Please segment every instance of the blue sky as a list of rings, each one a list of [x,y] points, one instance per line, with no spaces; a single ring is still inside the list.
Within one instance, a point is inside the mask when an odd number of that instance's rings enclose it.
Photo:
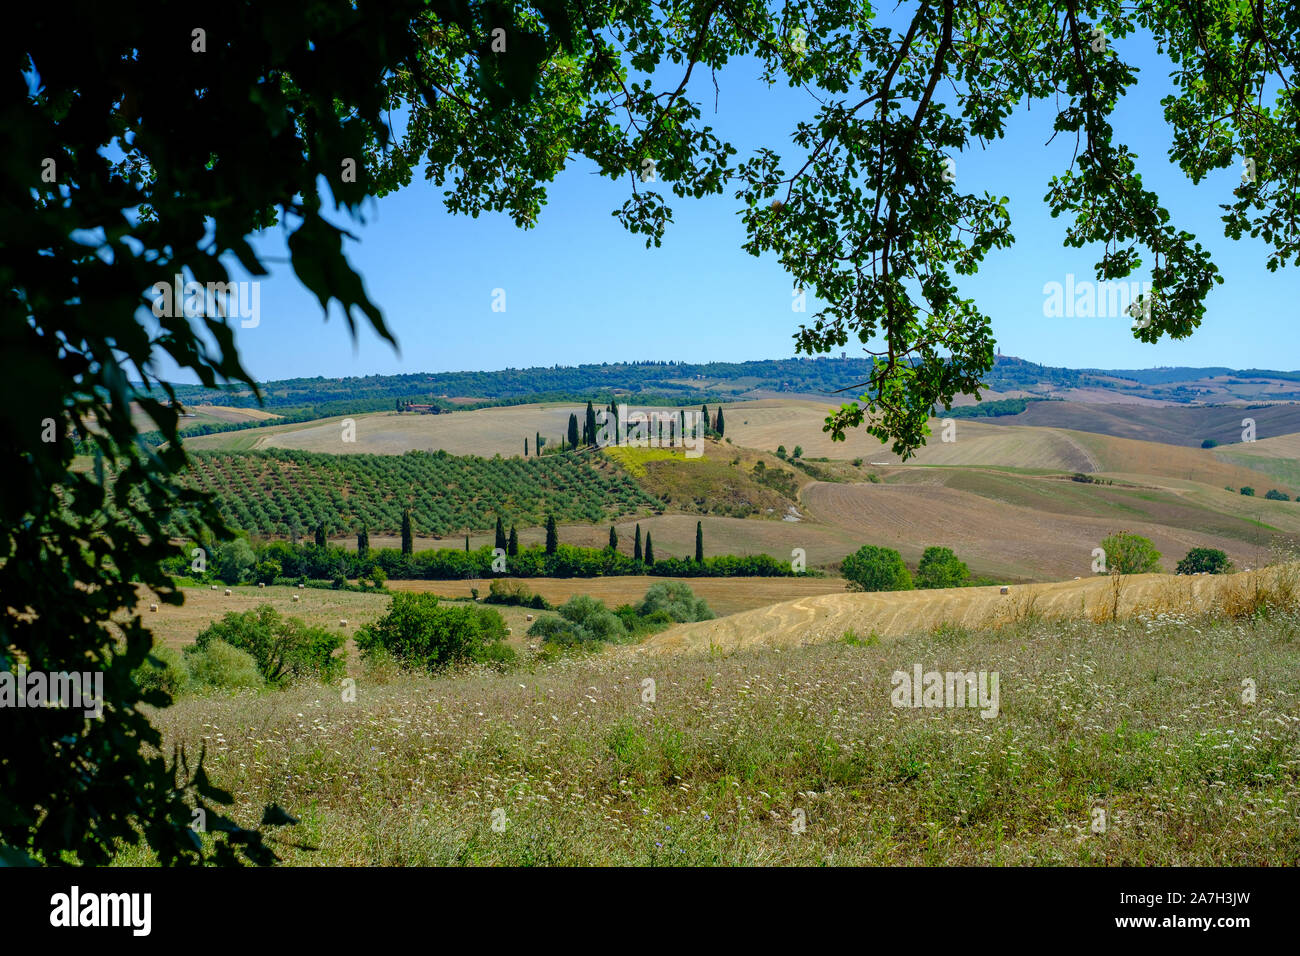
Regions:
[[[408,189],[366,206],[346,252],[402,345],[399,354],[365,328],[354,345],[339,314],[323,324],[321,310],[284,263],[275,263],[261,290],[261,324],[236,333],[247,366],[258,379],[499,368],[630,360],[733,361],[793,356],[792,334],[805,317],[791,311],[791,282],[772,258],[754,259],[740,248],[745,235],[731,194],[699,200],[669,199],[676,217],[661,247],[648,250],[610,215],[628,195],[628,183],[615,184],[573,164],[552,185],[538,227],[519,231],[506,216],[456,217],[443,210],[440,189],[418,177]],[[1044,283],[1091,279],[1098,250],[1064,248],[1064,220],[1052,220],[1042,200],[1050,177],[1068,165],[1075,141],[1062,135],[1049,148],[1053,112],[1046,102],[1015,116],[1007,137],[982,150],[977,143],[956,158],[957,187],[1009,196],[1015,245],[991,254],[977,277],[959,277],[959,287],[989,314],[1002,352],[1050,365],[1121,368],[1184,365],[1300,369],[1300,338],[1295,333],[1300,286],[1295,269],[1267,272],[1263,244],[1249,239],[1234,243],[1223,238],[1218,203],[1230,201],[1240,170],[1224,170],[1195,187],[1166,159],[1169,138],[1158,102],[1170,90],[1166,67],[1151,51],[1137,57],[1141,78],[1116,117],[1117,136],[1137,152],[1144,182],[1158,193],[1178,226],[1191,230],[1211,251],[1225,281],[1211,293],[1205,323],[1191,339],[1150,345],[1133,340],[1127,318],[1044,318]],[[789,133],[814,107],[806,92],[764,87],[755,63],[739,60],[718,74],[718,106],[707,74],[691,87],[709,122],[739,149],[739,159],[761,143],[778,150],[787,171],[798,167]],[[267,255],[284,256],[282,235],[274,229],[258,245]],[[506,312],[491,311],[493,289],[506,292]]]

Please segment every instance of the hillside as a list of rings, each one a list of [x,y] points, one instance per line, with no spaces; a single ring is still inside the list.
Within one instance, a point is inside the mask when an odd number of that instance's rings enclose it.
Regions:
[[[389,375],[328,379],[321,377],[261,382],[264,406],[271,409],[349,402],[373,404],[369,410],[393,407],[398,399],[453,405],[459,401],[538,401],[545,397],[577,399],[646,395],[679,396],[688,405],[719,396],[758,397],[762,393],[822,396],[838,401],[858,396],[851,389],[870,377],[870,360],[830,355],[730,363],[640,362],[477,371]],[[985,377],[985,386],[996,393],[1072,397],[1083,401],[1160,403],[1282,401],[1300,399],[1300,373],[1252,369],[1238,372],[1227,368],[1174,368],[1139,370],[1073,369],[1045,366],[1011,356],[997,355],[994,367]],[[175,385],[179,399],[187,405],[205,403],[234,406],[256,406],[259,400],[245,387],[213,389],[195,385]]]
[[[710,621],[678,625],[645,640],[635,651],[648,656],[689,653],[731,653],[763,647],[794,647],[838,640],[849,630],[863,637],[873,634],[885,639],[929,631],[944,625],[977,630],[1035,618],[1089,620],[1109,619],[1117,606],[1120,618],[1138,613],[1210,611],[1253,589],[1258,578],[1271,581],[1288,578],[1294,588],[1299,567],[1292,565],[1285,569],[1211,576],[1139,575],[1114,578],[1102,575],[1086,576],[1080,580],[1016,586],[1003,596],[997,587],[963,588],[921,591],[828,594],[802,598]]]
[[[1064,401],[1029,403],[1025,411],[1018,415],[981,419],[981,421],[1002,426],[1047,426],[1168,444],[1199,447],[1204,439],[1212,439],[1224,445],[1242,443],[1242,419],[1253,418],[1256,424],[1256,434],[1259,439],[1300,431],[1300,404],[1282,404],[1253,407],[1240,405],[1190,406],[1085,403]]]
[[[594,521],[661,508],[660,503],[646,494],[612,461],[574,456],[547,456],[542,458],[486,459],[414,452],[398,456],[338,456],[276,450],[246,454],[202,452],[193,455],[193,467],[186,480],[200,489],[214,493],[227,520],[248,531],[271,535],[309,534],[323,521],[330,530],[352,531],[364,527],[379,534],[400,532],[403,508],[410,508],[414,526],[423,534],[444,535],[493,526],[497,517],[523,525],[541,524],[550,513],[560,520]]]

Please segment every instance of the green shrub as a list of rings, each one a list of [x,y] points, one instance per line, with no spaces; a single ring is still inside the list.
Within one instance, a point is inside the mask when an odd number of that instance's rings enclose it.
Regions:
[[[1122,574],[1139,574],[1159,571],[1160,553],[1149,539],[1126,531],[1121,531],[1108,536],[1101,541],[1100,546],[1104,551],[1107,571]]]
[[[215,568],[217,576],[225,583],[233,585],[241,583],[257,559],[248,541],[242,537],[237,538],[221,545],[215,557]]]
[[[203,646],[192,645],[184,649],[183,659],[192,686],[201,689],[220,689],[263,688],[265,682],[252,655],[232,646],[221,640],[211,640]]]
[[[294,679],[312,678],[328,683],[341,678],[345,665],[344,656],[335,654],[343,645],[344,637],[324,629],[311,627],[298,618],[284,617],[270,605],[264,604],[254,610],[228,613],[197,636],[196,643],[200,648],[213,641],[222,641],[251,655],[266,682],[279,685]]]
[[[282,574],[282,566],[277,562],[270,560],[266,560],[257,564],[253,572],[253,578],[255,582],[268,585],[272,584]]]
[[[1290,496],[1276,489],[1271,489],[1265,493],[1264,497],[1269,500],[1286,501],[1291,501]]]
[[[505,653],[491,647],[506,638],[505,622],[496,610],[475,605],[442,606],[436,596],[428,594],[397,593],[394,597],[386,614],[373,624],[358,631],[354,640],[364,658],[381,648],[402,666],[423,668],[432,671],[479,661],[500,661]]]
[[[619,640],[628,637],[628,630],[618,616],[601,601],[586,595],[576,595],[558,609],[560,618],[542,618],[535,622],[528,632],[528,636],[538,636],[545,640],[564,645],[583,644]]]
[[[1177,564],[1176,574],[1195,574],[1203,572],[1214,574],[1224,573],[1231,569],[1231,564],[1225,552],[1218,549],[1199,547],[1191,549]]]
[[[1206,449],[1217,447],[1219,443],[1216,439],[1208,438],[1201,442],[1201,448]]]
[[[161,645],[155,645],[146,661],[131,674],[136,684],[143,692],[160,691],[175,699],[185,692],[190,681],[190,677],[182,655],[174,649]]]
[[[968,567],[958,559],[954,552],[949,547],[926,547],[920,562],[916,578],[916,586],[920,588],[937,588],[960,587],[969,579],[970,573]]]
[[[521,582],[513,580],[501,579],[493,579],[490,584],[488,596],[484,599],[486,603],[507,606],[515,606],[546,610],[552,609],[550,604],[540,595],[534,594]]]
[[[1242,486],[1239,490],[1241,495],[1246,496],[1255,496],[1255,489],[1250,486]]]
[[[658,612],[665,612],[672,622],[689,622],[713,619],[714,615],[705,600],[696,596],[690,586],[684,582],[670,581],[652,584],[637,609],[637,614],[642,617],[647,617]]]
[[[848,589],[860,591],[885,591],[913,589],[912,578],[898,551],[882,547],[867,545],[842,560],[840,573],[846,578]]]

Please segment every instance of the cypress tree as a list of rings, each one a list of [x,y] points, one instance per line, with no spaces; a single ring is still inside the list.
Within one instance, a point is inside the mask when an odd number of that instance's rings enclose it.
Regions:
[[[618,536],[614,526],[610,526],[609,537],[609,544],[608,546],[611,551],[617,551],[618,543]]]
[[[715,422],[715,429],[720,437],[724,436],[725,428],[722,406],[718,406]]]
[[[575,413],[571,413],[568,425],[568,443],[571,448],[576,448],[579,442],[579,431],[577,418]]]
[[[641,530],[638,523],[635,530],[634,551],[633,556],[635,561],[641,561],[643,557],[641,534]]]
[[[553,515],[548,515],[546,523],[546,536],[545,553],[549,555],[555,554],[558,546],[558,532],[555,520]]]
[[[541,456],[543,444],[539,432],[535,433],[535,441],[534,446],[536,455]]]
[[[707,433],[710,428],[710,423],[707,406],[702,404],[701,409],[702,420],[705,433]]]
[[[315,533],[315,542],[317,546],[322,548],[326,547],[326,532],[324,522],[321,522],[318,526]]]
[[[702,563],[704,558],[703,549],[703,543],[702,522],[697,521],[695,548],[695,562]]]
[[[645,550],[645,563],[647,567],[652,567],[655,562],[651,536],[651,534],[647,531]]]
[[[587,444],[592,446],[596,445],[597,426],[594,408],[590,399],[587,404],[586,415]]]
[[[364,559],[367,557],[369,548],[368,541],[368,533],[364,526],[357,534],[357,554],[360,559]]]
[[[465,536],[465,551],[468,553],[470,550],[470,540],[468,532]]]
[[[529,441],[525,436],[524,443],[524,457],[528,457],[529,451]]]
[[[410,508],[403,510],[401,530],[401,550],[404,555],[411,555],[413,546],[412,524],[411,521]]]
[[[508,556],[514,556],[518,554],[518,538],[515,526],[512,524],[509,534],[508,542],[506,550]]]
[[[502,520],[498,514],[496,523],[494,547],[503,550],[507,549],[507,540]]]

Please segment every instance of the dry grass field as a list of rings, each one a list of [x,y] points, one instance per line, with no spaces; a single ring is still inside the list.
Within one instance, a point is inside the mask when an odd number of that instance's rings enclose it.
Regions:
[[[153,633],[157,642],[178,649],[192,642],[201,631],[227,613],[252,610],[267,603],[282,614],[303,619],[308,625],[325,628],[343,634],[348,638],[349,670],[354,673],[359,665],[352,639],[360,627],[370,624],[387,612],[392,595],[378,592],[369,593],[311,588],[236,586],[228,597],[222,585],[216,592],[207,587],[183,587],[185,602],[179,606],[162,605],[147,589],[141,589],[137,610]],[[508,642],[517,648],[525,644],[524,633],[528,626],[526,615],[540,613],[512,607],[496,607],[512,632]],[[448,597],[471,597],[469,587],[460,587],[464,582],[411,582],[446,586],[420,589]],[[148,611],[150,603],[158,603],[158,612]],[[486,595],[488,586],[484,583],[481,594]],[[339,620],[347,620],[347,626],[339,626]]]
[[[1300,863],[1300,619],[1285,613],[1254,622],[1174,615],[1101,624],[1023,619],[1000,629],[921,631],[872,644],[746,649],[727,654],[647,655],[619,652],[533,665],[511,671],[359,678],[355,700],[343,700],[337,689],[304,685],[281,691],[184,699],[156,715],[166,754],[177,744],[204,754],[212,783],[234,794],[233,819],[254,826],[272,801],[301,820],[272,845],[290,865],[723,865],[1280,866]],[[997,711],[893,707],[891,674],[918,666],[939,671],[986,671],[998,674]],[[117,863],[149,864],[148,854],[131,849]],[[1243,701],[1243,676],[1257,682],[1258,697]],[[1107,827],[1095,833],[1096,810],[1104,810]]]
[[[723,616],[809,596],[843,593],[844,581],[837,577],[788,577],[676,578],[656,576],[613,576],[608,577],[569,579],[537,578],[519,579],[519,583],[532,592],[539,594],[552,604],[559,605],[575,595],[588,595],[603,601],[611,607],[639,602],[654,583],[678,580],[687,583],[696,595],[705,599],[716,615]],[[447,596],[470,597],[472,588],[478,588],[481,597],[488,594],[490,580],[474,579],[453,581],[390,581],[387,586],[392,590],[431,592]]]
[[[1095,575],[1078,580],[1014,586],[1004,596],[998,587],[984,587],[865,593],[846,592],[804,598],[715,620],[678,625],[643,642],[634,650],[645,655],[728,652],[759,647],[789,647],[838,640],[851,630],[863,638],[873,635],[887,639],[947,626],[975,629],[996,627],[1031,618],[1068,619],[1084,622],[1130,617],[1138,612],[1184,614],[1205,613],[1245,599],[1252,590],[1282,583],[1293,599],[1300,596],[1300,564],[1227,575],[1181,576],[1157,574],[1118,576]]]
[[[1226,534],[1198,530],[1198,523],[1162,523],[1133,509],[1127,513],[1112,507],[1102,516],[1062,513],[1029,507],[942,485],[895,484],[855,485],[818,483],[804,489],[803,498],[809,517],[824,526],[835,526],[861,542],[896,548],[908,562],[918,562],[925,545],[950,546],[977,573],[1024,580],[1060,580],[1089,574],[1093,549],[1112,531],[1128,530],[1150,538],[1167,563],[1177,562],[1191,547],[1219,547],[1242,567],[1250,567],[1272,543],[1273,533],[1261,531],[1258,545]]]

